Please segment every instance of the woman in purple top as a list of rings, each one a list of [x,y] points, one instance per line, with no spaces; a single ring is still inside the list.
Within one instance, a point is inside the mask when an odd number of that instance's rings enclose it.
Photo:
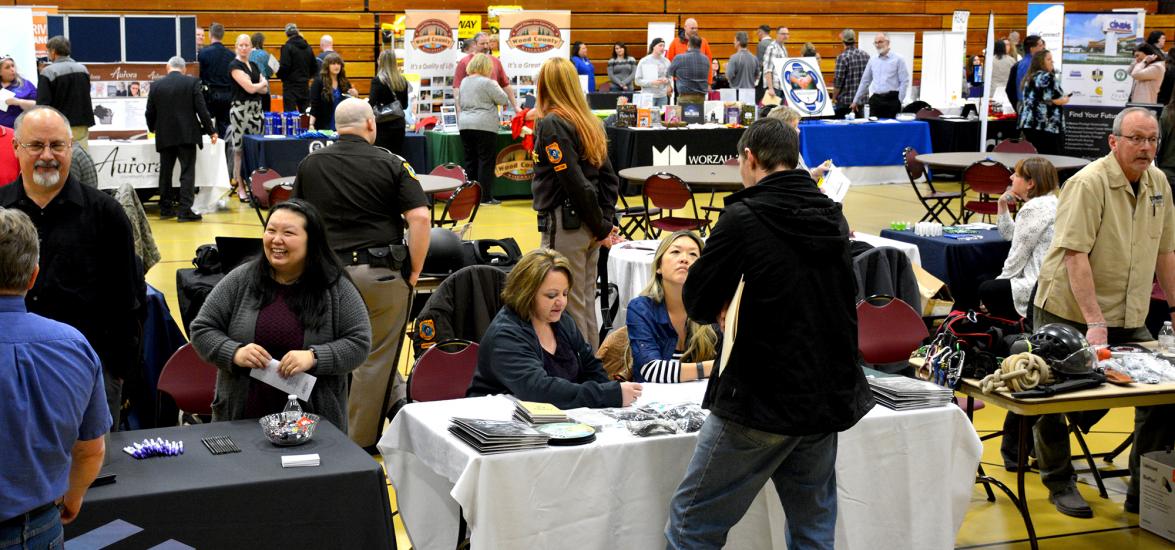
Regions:
[[[2,56],[0,60],[0,88],[16,93],[14,97],[7,98],[4,102],[8,108],[4,111],[0,111],[0,126],[13,128],[17,117],[26,109],[32,108],[35,104],[36,94],[36,88],[34,83],[22,77],[18,72],[15,65],[15,60],[9,56]]]

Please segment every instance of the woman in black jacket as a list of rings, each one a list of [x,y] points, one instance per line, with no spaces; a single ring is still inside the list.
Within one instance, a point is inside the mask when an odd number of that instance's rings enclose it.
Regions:
[[[571,318],[562,314],[568,303],[568,293],[574,282],[569,261],[555,250],[537,249],[526,254],[509,274],[502,294],[504,304],[481,339],[476,370],[466,396],[475,397],[496,394],[510,394],[527,401],[550,403],[560,408],[629,406],[640,396],[642,386],[638,383],[609,381],[601,363]]]
[[[346,75],[343,59],[336,53],[330,52],[323,59],[320,73],[315,79],[311,87],[311,102],[309,122],[309,130],[334,130],[334,109],[344,96],[357,97],[359,93],[352,86]]]
[[[402,111],[406,112],[408,108],[408,83],[397,68],[397,60],[393,49],[385,49],[380,53],[377,63],[377,74],[371,80],[368,102],[377,110],[381,107],[397,100]],[[403,143],[406,130],[406,122],[404,118],[396,120],[378,123],[375,145],[382,147],[398,155],[403,156]]]

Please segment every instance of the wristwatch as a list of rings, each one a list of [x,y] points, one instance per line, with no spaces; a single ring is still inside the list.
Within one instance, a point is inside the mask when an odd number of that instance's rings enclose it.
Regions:
[[[318,358],[316,350],[312,347],[308,349],[312,354],[314,361],[313,366],[317,366]]]
[[[697,372],[697,380],[701,380],[705,379],[705,375],[704,366],[702,362],[696,362],[695,365]]]

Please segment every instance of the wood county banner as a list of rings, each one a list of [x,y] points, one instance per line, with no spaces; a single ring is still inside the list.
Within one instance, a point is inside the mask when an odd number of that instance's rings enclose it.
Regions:
[[[404,63],[403,73],[419,75],[420,83],[412,98],[417,116],[428,116],[439,112],[442,105],[452,105],[452,81],[460,55],[458,35],[459,30],[460,12],[455,10],[434,11],[430,10],[407,10],[405,14]]]
[[[501,14],[499,36],[500,54],[503,67],[518,95],[523,96],[533,92],[535,78],[543,62],[552,57],[569,58],[570,44],[570,11],[528,11]]]

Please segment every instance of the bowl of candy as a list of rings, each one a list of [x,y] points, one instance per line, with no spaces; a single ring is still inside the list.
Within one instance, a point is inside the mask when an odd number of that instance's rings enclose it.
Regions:
[[[296,446],[307,442],[312,438],[320,417],[316,414],[293,412],[283,412],[262,417],[259,421],[265,436],[271,443],[281,446]]]

